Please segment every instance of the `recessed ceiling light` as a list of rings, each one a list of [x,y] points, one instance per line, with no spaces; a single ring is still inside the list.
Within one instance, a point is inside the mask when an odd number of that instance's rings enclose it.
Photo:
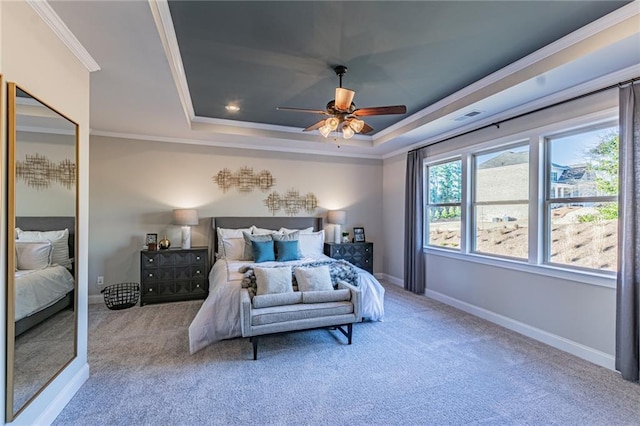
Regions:
[[[240,110],[240,106],[230,104],[225,106],[226,110],[232,112],[238,112]]]

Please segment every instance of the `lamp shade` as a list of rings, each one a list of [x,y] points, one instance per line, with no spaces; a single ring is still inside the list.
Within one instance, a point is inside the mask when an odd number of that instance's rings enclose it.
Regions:
[[[343,225],[346,223],[346,211],[339,210],[335,210],[333,211],[329,211],[327,217],[327,222],[332,224],[336,224]]]
[[[173,209],[173,223],[176,225],[189,226],[194,225],[198,225],[199,218],[198,217],[198,211],[195,209]]]

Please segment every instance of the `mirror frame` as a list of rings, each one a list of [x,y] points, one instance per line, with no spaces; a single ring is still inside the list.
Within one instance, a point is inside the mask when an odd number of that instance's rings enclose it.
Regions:
[[[15,251],[15,238],[10,238],[16,226],[16,161],[17,123],[16,104],[17,90],[19,89],[75,126],[75,144],[74,151],[76,166],[75,189],[75,204],[74,208],[75,220],[74,263],[78,258],[78,217],[79,205],[78,201],[79,187],[78,168],[79,160],[79,127],[78,123],[21,87],[12,82],[7,82],[7,182],[6,213],[7,258],[6,325],[6,356],[5,417],[7,422],[11,422],[53,382],[78,356],[78,269],[76,264],[74,268],[74,341],[73,356],[56,372],[20,407],[14,411],[14,372],[15,352],[15,256],[9,255]]]

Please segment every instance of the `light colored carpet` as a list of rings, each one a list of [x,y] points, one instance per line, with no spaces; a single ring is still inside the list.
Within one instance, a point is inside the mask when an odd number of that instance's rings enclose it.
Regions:
[[[188,354],[187,329],[201,302],[187,302],[148,306],[113,312],[92,304],[89,315],[89,360],[92,375],[57,419],[55,425],[198,425],[202,424],[403,425],[522,424],[599,425],[640,424],[640,386],[622,380],[619,375],[455,309],[387,284],[385,322],[355,324],[353,345],[347,346],[339,333],[321,330],[284,334],[261,339],[257,361],[252,360],[251,344],[245,338],[220,342],[192,355]]]

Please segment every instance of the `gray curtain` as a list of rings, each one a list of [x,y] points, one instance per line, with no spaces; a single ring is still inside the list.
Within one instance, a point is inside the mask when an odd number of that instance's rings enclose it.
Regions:
[[[415,293],[421,294],[425,292],[424,271],[423,238],[423,220],[424,216],[423,169],[424,149],[408,152],[406,174],[405,205],[405,236],[404,259],[404,288]]]
[[[619,135],[620,151],[619,181],[620,185],[619,200],[619,237],[617,287],[616,326],[616,352],[615,357],[616,369],[622,373],[622,377],[631,381],[638,381],[640,362],[639,352],[640,330],[639,326],[640,318],[640,231],[640,221],[638,207],[640,201],[640,84],[630,84],[620,89],[620,114],[619,121],[620,131]]]

